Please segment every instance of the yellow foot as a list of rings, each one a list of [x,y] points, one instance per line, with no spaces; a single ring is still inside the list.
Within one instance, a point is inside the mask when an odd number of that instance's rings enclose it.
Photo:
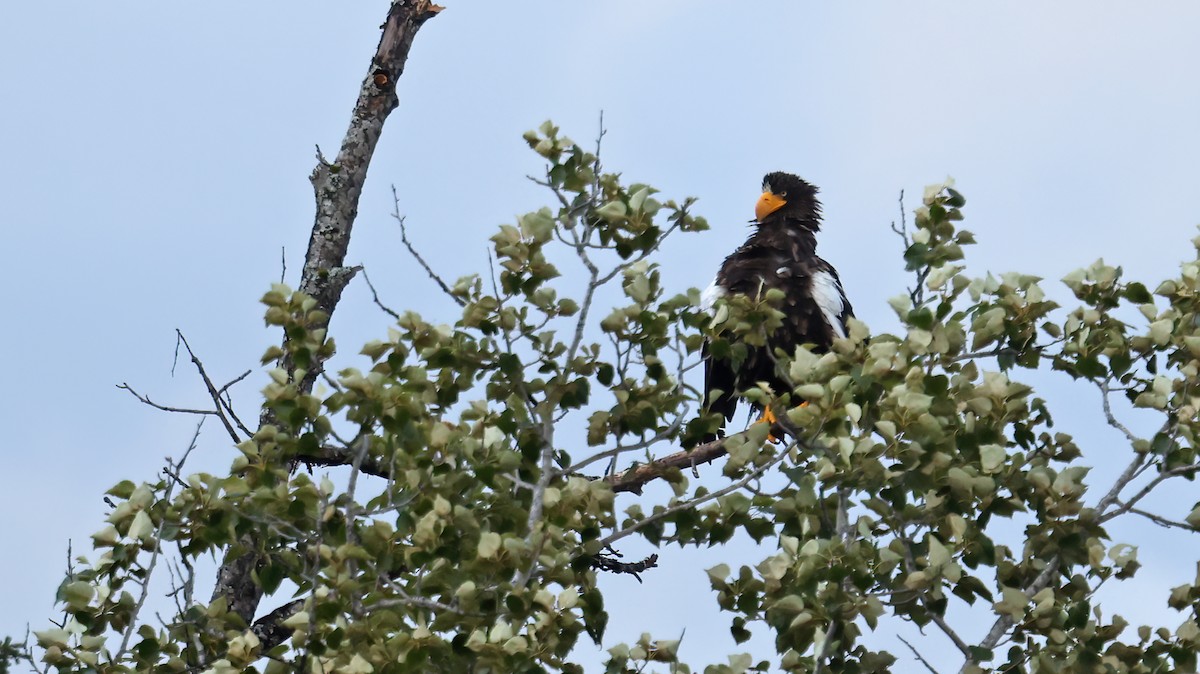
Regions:
[[[757,423],[766,423],[772,426],[777,422],[777,418],[770,408],[766,408]],[[768,432],[767,440],[773,444],[778,444],[781,440]],[[801,403],[798,407],[804,407],[810,404],[806,401]]]
[[[764,410],[764,412],[757,423],[766,423],[770,429],[778,420],[769,407]],[[780,440],[768,432],[767,441],[773,444],[778,444]]]

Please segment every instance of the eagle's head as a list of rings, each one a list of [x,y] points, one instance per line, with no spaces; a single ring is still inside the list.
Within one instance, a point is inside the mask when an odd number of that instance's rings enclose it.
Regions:
[[[790,220],[814,230],[819,228],[820,204],[816,197],[818,189],[795,175],[782,172],[771,172],[764,177],[762,186],[763,192],[758,201],[755,210],[756,222],[760,224]]]

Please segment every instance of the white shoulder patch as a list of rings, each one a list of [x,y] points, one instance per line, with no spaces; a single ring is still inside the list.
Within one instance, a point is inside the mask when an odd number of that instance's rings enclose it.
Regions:
[[[702,293],[700,306],[703,310],[711,313],[717,300],[726,294],[725,289],[717,284],[715,277],[713,281]]]
[[[841,285],[833,275],[825,271],[819,271],[811,277],[811,289],[813,297],[821,311],[823,316],[835,335],[843,338],[847,336],[840,317],[845,309]]]

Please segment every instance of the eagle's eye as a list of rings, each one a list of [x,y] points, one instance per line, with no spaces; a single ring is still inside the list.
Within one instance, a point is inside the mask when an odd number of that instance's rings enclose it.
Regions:
[[[787,192],[785,191],[783,191],[779,193],[779,196],[782,198],[786,198],[787,196]]]

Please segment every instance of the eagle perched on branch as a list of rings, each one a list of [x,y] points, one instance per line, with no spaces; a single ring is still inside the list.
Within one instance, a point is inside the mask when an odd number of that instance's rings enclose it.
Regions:
[[[722,413],[727,423],[735,413],[739,392],[765,382],[776,395],[789,391],[790,387],[777,371],[774,352],[777,348],[790,356],[799,345],[810,344],[818,353],[827,350],[835,338],[847,336],[847,320],[854,314],[835,269],[827,262],[816,255],[816,234],[821,224],[821,210],[816,187],[791,173],[773,172],[763,177],[763,192],[755,207],[754,231],[743,244],[725,259],[712,283],[702,296],[702,307],[712,312],[718,298],[739,294],[758,299],[774,288],[781,291],[784,298],[780,308],[785,315],[781,326],[768,335],[765,346],[748,346],[748,354],[739,367],[731,360],[713,356],[711,343],[706,342],[703,353],[705,367],[704,410]],[[762,418],[773,423],[774,417],[768,408]],[[708,435],[703,441],[715,440],[719,435]]]

